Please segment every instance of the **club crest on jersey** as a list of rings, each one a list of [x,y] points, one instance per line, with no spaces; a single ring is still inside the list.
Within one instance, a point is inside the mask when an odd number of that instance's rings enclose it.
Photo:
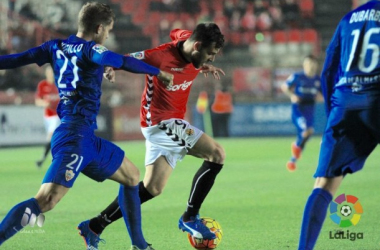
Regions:
[[[187,129],[186,128],[185,133],[190,136],[193,135],[194,135],[194,130],[192,129]]]
[[[129,55],[132,57],[137,58],[135,59],[141,60],[145,58],[145,52],[143,51],[139,52],[131,53]]]
[[[106,51],[108,50],[105,46],[98,44],[97,44],[91,48],[97,52],[97,53],[101,54]]]
[[[73,171],[71,170],[66,170],[65,177],[66,181],[70,181],[75,175]]]

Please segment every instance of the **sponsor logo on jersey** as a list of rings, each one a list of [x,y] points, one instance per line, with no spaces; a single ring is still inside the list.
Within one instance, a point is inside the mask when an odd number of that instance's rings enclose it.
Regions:
[[[191,81],[187,82],[186,79],[183,83],[176,85],[172,85],[174,86],[167,87],[167,90],[172,91],[176,91],[181,90],[179,89],[186,90],[190,85],[191,87],[191,85],[193,81]]]
[[[70,181],[75,175],[73,171],[71,170],[66,170],[65,177],[66,181]]]
[[[139,52],[131,53],[129,55],[132,57],[137,58],[135,59],[141,60],[145,58],[145,52],[143,51]]]
[[[177,71],[175,72],[183,71],[183,68],[171,68],[171,71]]]
[[[105,46],[97,44],[91,48],[97,52],[97,53],[101,54],[106,51],[108,50]]]
[[[187,129],[186,128],[185,133],[190,136],[193,135],[194,135],[194,130],[192,129]]]

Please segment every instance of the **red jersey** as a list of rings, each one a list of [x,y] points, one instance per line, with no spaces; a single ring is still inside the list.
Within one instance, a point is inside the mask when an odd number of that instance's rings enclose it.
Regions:
[[[142,127],[148,127],[156,124],[163,120],[174,118],[184,119],[188,99],[193,81],[201,70],[195,68],[192,63],[187,62],[180,52],[178,43],[189,38],[192,33],[191,31],[175,29],[171,31],[170,35],[172,42],[161,45],[155,48],[130,54],[130,55],[162,70],[170,73],[174,75],[174,79],[173,86],[168,89],[165,86],[156,76],[146,75],[145,80],[145,87],[142,96],[140,114],[140,122]]]
[[[59,96],[57,87],[53,84],[49,84],[46,80],[42,80],[42,81],[38,83],[37,91],[36,93],[36,97],[45,100],[49,102],[49,104],[45,109],[45,116],[49,117],[57,115],[57,111],[56,110],[60,99]]]

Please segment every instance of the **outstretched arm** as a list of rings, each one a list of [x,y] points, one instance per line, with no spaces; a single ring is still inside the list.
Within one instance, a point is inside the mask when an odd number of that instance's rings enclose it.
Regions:
[[[8,55],[0,56],[0,69],[11,69],[23,66],[34,63],[36,63],[40,66],[48,62],[47,58],[45,55],[43,46],[39,46],[28,50],[24,52],[16,54],[12,54]]]
[[[169,73],[163,71],[144,62],[129,56],[123,56],[119,54],[115,53],[111,51],[107,51],[102,57],[96,56],[93,57],[94,62],[102,65],[109,66],[116,68],[118,68],[134,73],[148,74],[157,76],[160,80],[168,86],[173,85],[173,75]],[[112,74],[111,69],[106,69],[109,71],[105,73],[112,79]]]

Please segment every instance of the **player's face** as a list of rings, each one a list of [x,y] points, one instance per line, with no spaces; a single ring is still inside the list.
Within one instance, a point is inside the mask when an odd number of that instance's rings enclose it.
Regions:
[[[112,23],[106,26],[102,25],[100,25],[98,33],[95,38],[94,41],[99,44],[104,44],[104,43],[108,38],[109,34],[113,27],[114,22],[112,22]]]
[[[317,74],[318,67],[318,63],[316,61],[309,58],[306,58],[303,63],[303,65],[304,71],[306,75],[312,76]]]
[[[200,42],[196,42],[194,45],[195,50],[193,52],[191,56],[191,61],[195,68],[200,68],[203,64],[213,62],[215,59],[216,54],[218,54],[220,50],[220,48],[215,48],[215,43],[213,43],[208,47],[202,47]]]

